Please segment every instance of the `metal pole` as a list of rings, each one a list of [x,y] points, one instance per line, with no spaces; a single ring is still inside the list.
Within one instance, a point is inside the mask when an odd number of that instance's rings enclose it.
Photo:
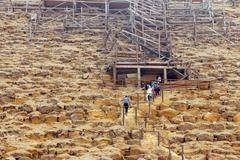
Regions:
[[[193,32],[194,36],[194,42],[195,44],[197,39],[196,38],[197,34],[196,31],[196,15],[194,11],[193,13],[193,19],[194,23],[193,21],[194,27],[194,34]]]
[[[80,22],[81,28],[80,27],[81,32],[83,28],[83,19],[82,21],[83,15],[82,16],[83,12],[83,8],[81,6],[80,11]]]
[[[149,108],[148,115],[150,118],[150,113],[151,103],[149,98],[148,104]]]
[[[146,129],[147,125],[147,115],[145,114],[144,119],[145,125],[144,125]]]
[[[159,40],[158,44],[159,42],[158,46],[159,58],[161,58],[161,34],[159,30],[158,39]]]
[[[125,109],[123,105],[123,110],[122,115],[123,113],[122,119],[123,125],[124,127],[125,119]]]
[[[181,155],[181,159],[184,160],[185,159],[184,156],[184,146],[182,144],[181,148],[182,150]]]
[[[158,130],[158,136],[157,134],[158,138],[158,146],[160,146],[160,132]]]
[[[164,94],[163,87],[162,85],[161,90],[162,102],[164,102]]]
[[[168,149],[169,151],[168,160],[172,160],[171,145],[169,141],[168,143],[169,143]]]
[[[139,101],[140,101],[139,93],[137,93],[137,107],[139,110],[139,103],[140,105]]]
[[[109,19],[108,21],[109,15],[109,1],[107,0],[105,0],[105,27],[106,33],[108,31],[109,27],[108,28],[108,23]]]
[[[139,108],[135,107],[135,119],[136,127],[138,123],[137,122],[137,115],[138,109]]]

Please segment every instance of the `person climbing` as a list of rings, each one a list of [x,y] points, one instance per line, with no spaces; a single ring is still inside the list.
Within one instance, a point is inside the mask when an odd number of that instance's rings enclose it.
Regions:
[[[125,109],[125,115],[127,116],[129,105],[130,107],[130,98],[126,95],[123,100],[123,104]]]
[[[162,83],[162,80],[161,76],[158,76],[157,78],[157,82]]]
[[[157,81],[155,91],[155,95],[158,96],[160,95],[160,83],[158,82]]]
[[[151,86],[147,89],[147,91],[146,98],[149,103],[152,98],[153,96],[153,90]]]

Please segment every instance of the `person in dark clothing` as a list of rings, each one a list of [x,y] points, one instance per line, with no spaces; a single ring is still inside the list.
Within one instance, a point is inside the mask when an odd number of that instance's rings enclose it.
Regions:
[[[129,105],[130,107],[130,100],[128,96],[125,96],[123,100],[123,105],[125,109],[125,115],[127,116]]]

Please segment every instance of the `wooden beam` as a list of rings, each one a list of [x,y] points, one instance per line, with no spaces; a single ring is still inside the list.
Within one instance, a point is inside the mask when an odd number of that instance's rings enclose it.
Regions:
[[[115,66],[117,69],[124,68],[130,68],[134,69],[135,68],[148,69],[185,69],[185,67],[178,67],[176,68],[176,66],[161,66],[147,65],[120,65],[116,64]]]
[[[137,68],[138,80],[138,87],[141,87],[141,68]]]

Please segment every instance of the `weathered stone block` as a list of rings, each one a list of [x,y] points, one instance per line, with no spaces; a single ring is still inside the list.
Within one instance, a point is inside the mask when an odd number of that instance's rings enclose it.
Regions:
[[[75,113],[72,113],[70,117],[72,121],[84,120],[86,116],[84,112],[81,112],[79,111]]]
[[[56,105],[52,105],[54,106],[43,106],[37,107],[37,109],[36,110],[43,114],[48,114],[54,112],[59,113],[61,111],[61,107]]]
[[[172,118],[178,115],[179,113],[179,112],[173,109],[169,108],[167,109],[161,110],[158,114],[159,118],[161,116],[163,116],[167,118]]]
[[[240,123],[240,113],[236,114],[233,118],[234,122],[238,123],[239,125]]]
[[[192,122],[192,123],[196,122],[196,117],[193,115],[188,114],[184,114],[183,117],[184,122]]]
[[[42,117],[39,115],[34,115],[29,118],[29,119],[31,123],[35,124],[39,124],[43,123],[43,117]]]
[[[89,114],[89,118],[97,119],[104,118],[105,117],[105,113],[103,111],[97,110],[92,110],[94,111],[90,111]]]
[[[191,130],[195,128],[193,124],[191,123],[184,123],[179,125],[178,124],[177,129],[182,131]]]
[[[23,106],[19,106],[18,109],[18,110],[28,112],[26,113],[30,113],[33,112],[33,108],[31,106],[27,105],[21,105]]]
[[[208,133],[199,133],[197,136],[197,140],[200,141],[213,141],[213,137],[214,138],[212,134]]]
[[[234,137],[231,133],[217,133],[219,134],[215,134],[214,137],[215,137],[217,141],[231,141],[235,138]]]
[[[57,122],[58,118],[56,115],[48,115],[46,116],[45,117],[45,121],[43,122],[48,123],[50,124],[51,123]]]
[[[196,141],[197,137],[196,135],[192,134],[186,134],[184,137],[184,141],[187,142],[192,141]]]
[[[220,118],[220,114],[214,113],[208,113],[210,112],[206,113],[203,117],[204,120],[211,122],[217,122]]]

